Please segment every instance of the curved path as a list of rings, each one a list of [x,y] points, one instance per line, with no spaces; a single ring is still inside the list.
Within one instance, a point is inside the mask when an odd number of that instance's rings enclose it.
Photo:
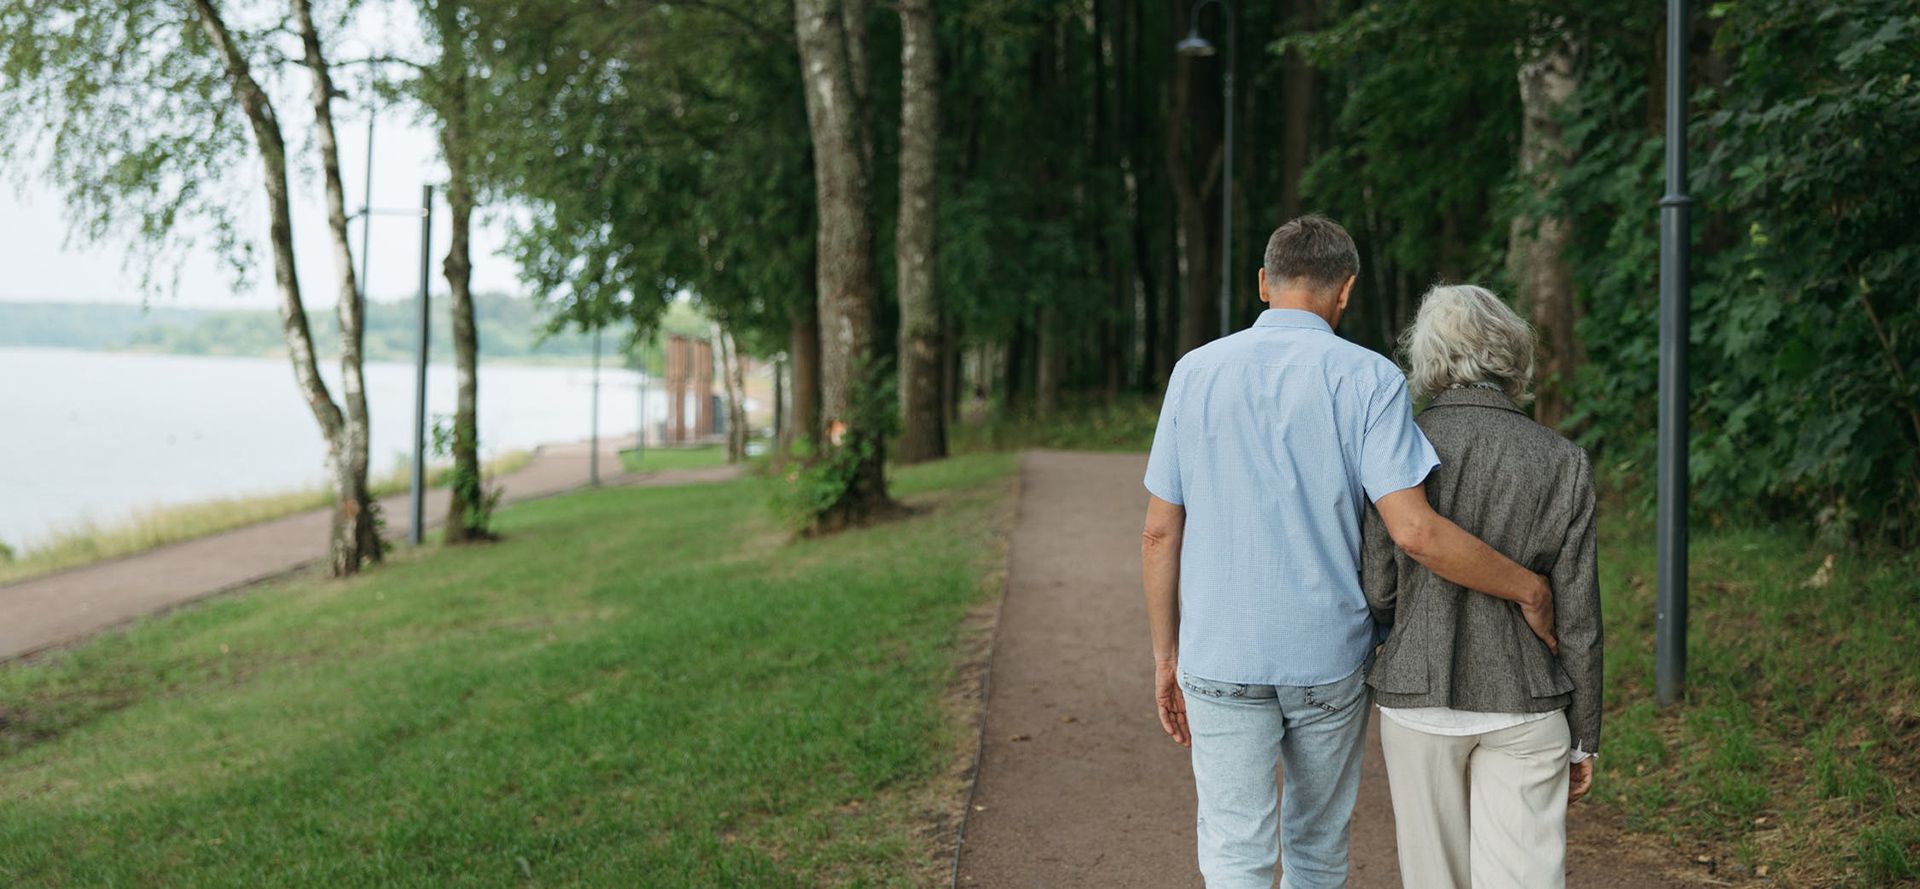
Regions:
[[[0,662],[78,640],[100,631],[152,613],[299,569],[326,557],[330,510],[324,508],[52,574],[0,586]],[[565,492],[588,485],[591,450],[586,442],[541,446],[527,465],[495,481],[504,491],[503,502],[521,501]],[[611,439],[601,444],[602,481],[606,484],[666,485],[716,481],[738,477],[741,467],[729,466],[632,474],[621,473],[618,449],[629,443]],[[396,535],[406,522],[408,495],[381,498],[380,505]],[[437,525],[447,509],[447,490],[429,490],[423,507],[427,526]]]
[[[1195,800],[1187,754],[1162,734],[1151,709],[1152,662],[1142,600],[1138,543],[1144,511],[1144,455],[1032,452],[1023,460],[1019,513],[1012,540],[1008,583],[995,642],[979,775],[959,861],[960,887],[1199,887],[1194,857]],[[1686,866],[1678,855],[1621,835],[1584,807],[1575,807],[1569,885],[1575,889],[1656,889],[1689,885],[1663,873]],[[1352,828],[1351,889],[1400,889],[1391,810],[1375,729],[1369,734],[1362,789]]]

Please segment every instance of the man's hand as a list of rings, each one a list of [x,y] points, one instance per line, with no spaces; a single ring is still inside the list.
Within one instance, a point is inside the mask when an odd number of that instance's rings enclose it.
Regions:
[[[1554,655],[1558,655],[1558,643],[1554,633],[1555,623],[1555,616],[1552,595],[1549,587],[1543,582],[1540,587],[1540,592],[1532,601],[1519,604],[1521,613],[1529,627],[1548,647]]]
[[[1591,789],[1594,777],[1595,757],[1590,757],[1585,760],[1570,766],[1569,787],[1569,803],[1577,802],[1589,793]]]
[[[1177,678],[1178,673],[1177,664],[1172,661],[1156,661],[1155,697],[1159,718],[1164,731],[1175,741],[1184,747],[1192,747],[1186,716],[1183,693]]]
[[[1400,549],[1438,576],[1457,585],[1518,604],[1529,627],[1557,655],[1558,642],[1553,633],[1554,619],[1551,591],[1544,578],[1518,564],[1432,510],[1422,484],[1380,497],[1374,504],[1389,534]]]

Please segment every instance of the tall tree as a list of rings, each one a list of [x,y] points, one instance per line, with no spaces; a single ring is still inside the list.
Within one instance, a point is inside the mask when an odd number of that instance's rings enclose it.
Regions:
[[[341,348],[340,360],[344,422],[335,445],[338,479],[348,533],[354,534],[354,548],[361,557],[378,561],[383,551],[372,512],[374,507],[367,480],[369,461],[370,429],[363,371],[364,327],[364,303],[354,269],[332,103],[336,91],[309,0],[292,0],[292,7],[303,50],[303,60],[311,78],[311,99],[315,117],[316,139],[321,158],[329,233],[337,278],[336,299]],[[334,566],[336,573],[349,573],[341,561]]]
[[[941,307],[935,287],[935,232],[939,127],[937,35],[932,0],[901,0],[898,6],[902,32],[899,191],[896,243],[897,283],[900,307],[899,351],[902,430],[898,459],[910,463],[945,457],[947,449],[942,384],[944,365]]]
[[[822,418],[829,450],[846,454],[849,468],[842,489],[818,519],[819,528],[830,529],[863,520],[887,502],[884,472],[884,437],[879,418],[866,402],[874,400],[878,380],[872,346],[876,289],[871,211],[871,143],[865,123],[867,112],[851,60],[864,58],[864,17],[851,21],[841,0],[795,0],[796,33],[812,140],[817,214],[817,282],[821,347]]]
[[[129,233],[135,263],[143,262],[149,286],[160,266],[175,262],[210,233],[213,246],[231,262],[238,283],[252,271],[252,240],[241,232],[243,210],[264,196],[267,236],[283,336],[297,387],[322,433],[335,500],[329,535],[329,565],[336,575],[352,574],[380,554],[376,515],[366,489],[364,401],[354,406],[358,358],[347,361],[349,406],[361,415],[351,421],[321,378],[295,260],[286,138],[268,89],[256,73],[255,61],[267,57],[304,62],[316,78],[315,97],[330,96],[325,62],[284,18],[290,11],[250,7],[246,29],[233,26],[215,0],[175,3],[156,0],[0,0],[0,140],[10,161],[25,156],[62,188],[77,231],[92,241]],[[342,279],[340,316],[345,339],[357,345],[358,307],[351,278]],[[260,163],[257,184],[231,173],[250,154]],[[288,34],[303,44],[290,47],[269,42]]]
[[[1539,47],[1523,40],[1516,52],[1522,127],[1516,172],[1527,193],[1527,208],[1514,215],[1510,225],[1508,263],[1517,304],[1538,331],[1539,349],[1534,416],[1542,424],[1558,427],[1571,411],[1568,392],[1583,357],[1575,331],[1576,313],[1573,273],[1565,255],[1572,238],[1572,221],[1547,206],[1569,162],[1569,151],[1561,131],[1561,118],[1577,87],[1577,50],[1573,38],[1558,20],[1543,28]]]
[[[485,489],[478,454],[477,391],[478,344],[471,287],[470,230],[476,202],[473,163],[474,146],[470,86],[473,57],[471,31],[461,20],[468,7],[453,0],[428,0],[425,11],[429,30],[440,51],[438,61],[422,70],[421,91],[439,126],[439,143],[448,171],[446,194],[449,207],[450,239],[442,270],[449,287],[449,309],[457,385],[451,440],[450,497],[444,539],[451,544],[490,539],[490,497]]]

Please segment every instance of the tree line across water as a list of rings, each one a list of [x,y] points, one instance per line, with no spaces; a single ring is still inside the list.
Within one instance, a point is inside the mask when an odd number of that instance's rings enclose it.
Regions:
[[[286,341],[271,309],[193,309],[112,304],[60,303],[0,303],[0,345],[142,352],[182,355],[279,356],[286,352]],[[589,334],[569,329],[547,333],[540,306],[527,298],[478,292],[474,297],[476,336],[489,360],[590,362],[593,340]],[[418,349],[417,302],[405,300],[370,302],[367,308],[364,358],[375,361],[412,361]],[[451,332],[440,322],[430,332],[430,361],[444,361],[453,355]],[[313,331],[316,350],[325,357],[339,354],[338,328],[316,325]],[[434,321],[446,317],[445,297],[436,297],[430,310]],[[616,346],[630,331],[624,325],[604,332]],[[610,363],[631,360],[609,355]]]
[[[244,264],[262,233],[241,230],[237,206],[269,205],[266,239],[291,355],[343,468],[339,568],[378,546],[354,546],[365,411],[316,387],[287,234],[289,152],[323,176],[333,233],[340,291],[354,289],[332,117],[335,108],[405,100],[440,133],[455,234],[446,262],[456,342],[472,342],[465,234],[477,206],[515,209],[514,258],[560,319],[585,328],[625,320],[647,329],[678,294],[691,294],[746,353],[779,358],[791,383],[791,500],[817,529],[857,522],[887,504],[883,461],[940,457],[964,392],[987,393],[1004,409],[1047,414],[1070,402],[1156,392],[1180,355],[1217,335],[1223,278],[1235,329],[1258,313],[1253,278],[1268,231],[1299,212],[1327,212],[1356,234],[1364,266],[1343,334],[1386,352],[1431,282],[1476,280],[1512,299],[1540,330],[1542,361],[1536,416],[1582,441],[1626,485],[1650,483],[1653,445],[1664,24],[1661,5],[1615,0],[1288,0],[1195,5],[1185,0],[521,0],[289,0],[0,0],[0,145],[66,190],[83,234],[156,238],[191,220]],[[1837,538],[1920,540],[1920,214],[1919,10],[1898,0],[1713,3],[1688,23],[1693,229],[1695,503],[1708,514],[1810,521]],[[350,40],[375,13],[416,22],[421,41]],[[1175,52],[1192,28],[1220,50],[1209,57]],[[1231,66],[1234,131],[1227,151],[1222,87]],[[343,311],[336,323],[353,340],[364,319]]]

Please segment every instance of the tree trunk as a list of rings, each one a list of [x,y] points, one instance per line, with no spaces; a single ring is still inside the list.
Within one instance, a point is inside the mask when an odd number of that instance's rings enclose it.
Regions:
[[[899,196],[896,243],[897,283],[900,309],[899,352],[899,393],[902,417],[899,459],[908,464],[945,457],[947,449],[942,394],[941,312],[935,285],[935,218],[938,116],[937,41],[932,0],[900,0],[899,9],[902,31],[902,105],[900,129]]]
[[[1050,303],[1041,309],[1037,329],[1038,347],[1035,402],[1036,414],[1041,417],[1049,417],[1058,410],[1061,386],[1065,363],[1065,345],[1057,314]]]
[[[726,334],[730,362],[725,370],[731,377],[731,389],[734,394],[731,404],[732,414],[731,426],[740,461],[747,459],[750,428],[746,402],[747,398],[744,375],[746,362],[740,352],[738,340],[729,330]]]
[[[457,380],[456,411],[453,419],[451,493],[444,540],[451,544],[491,539],[488,498],[478,457],[477,408],[477,340],[475,314],[471,291],[470,228],[475,202],[469,159],[467,119],[468,61],[464,39],[457,21],[457,6],[444,2],[435,9],[442,55],[443,94],[438,97],[441,147],[449,170],[447,195],[450,211],[450,246],[443,263],[443,274],[449,286],[451,325]]]
[[[790,320],[789,339],[791,394],[788,443],[804,439],[816,446],[821,443],[820,416],[820,339],[816,308],[810,300],[795,308]]]
[[[1570,414],[1567,390],[1583,358],[1575,333],[1576,311],[1571,268],[1562,256],[1572,238],[1571,220],[1554,215],[1521,213],[1510,224],[1508,262],[1520,310],[1535,325],[1539,345],[1536,372],[1535,420],[1555,428]],[[1577,47],[1562,33],[1551,44],[1537,53],[1523,48],[1517,73],[1523,113],[1519,166],[1521,176],[1535,200],[1546,200],[1570,159],[1556,116],[1578,86],[1575,73]]]
[[[1282,91],[1283,112],[1280,223],[1302,215],[1301,183],[1310,155],[1312,107],[1315,94],[1314,69],[1297,50],[1290,50],[1283,56]],[[1297,31],[1311,30],[1317,22],[1317,0],[1293,0],[1290,21],[1292,28]]]
[[[263,164],[263,189],[268,203],[269,235],[283,333],[297,383],[328,445],[328,467],[335,484],[336,502],[330,533],[330,565],[336,577],[357,572],[365,556],[359,522],[371,522],[371,516],[360,510],[345,448],[345,421],[319,373],[298,280],[294,255],[284,139],[269,97],[251,74],[250,66],[212,0],[193,0],[192,9],[203,31],[220,55],[233,99],[247,119]]]
[[[741,462],[745,457],[745,438],[742,427],[744,423],[744,413],[742,409],[742,394],[738,386],[736,344],[730,332],[723,325],[715,324],[713,328],[713,342],[720,366],[720,372],[727,408],[727,432],[726,439],[727,459],[730,464]]]
[[[381,560],[383,545],[379,538],[374,505],[367,482],[370,443],[369,420],[363,375],[364,307],[353,265],[338,148],[331,103],[335,91],[308,0],[293,0],[293,9],[303,45],[305,63],[311,74],[311,93],[322,165],[330,235],[339,283],[337,313],[341,337],[341,379],[345,421],[340,449],[343,456],[336,510],[347,527],[339,533],[353,535],[357,554],[334,565],[335,574],[353,573],[359,566],[346,567],[346,561]]]
[[[817,272],[821,345],[821,404],[828,449],[852,449],[859,457],[844,490],[816,522],[818,530],[833,530],[866,519],[888,503],[884,474],[884,444],[867,401],[873,397],[873,320],[876,291],[871,210],[871,143],[863,126],[866,110],[857,88],[865,74],[855,72],[852,60],[864,61],[864,4],[850,4],[858,17],[849,23],[840,0],[795,0],[796,28],[813,149],[818,227]]]

